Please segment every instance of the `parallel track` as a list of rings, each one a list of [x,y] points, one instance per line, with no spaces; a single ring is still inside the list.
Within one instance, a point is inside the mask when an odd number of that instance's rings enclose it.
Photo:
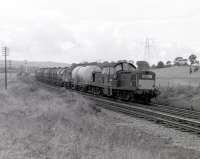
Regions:
[[[134,117],[144,118],[145,119],[151,121],[170,127],[178,129],[182,131],[185,131],[193,133],[200,135],[200,112],[198,112],[181,108],[178,108],[174,107],[155,104],[148,105],[119,101],[105,97],[97,97],[93,95],[87,93],[81,92],[77,92],[79,93],[85,97],[93,101],[95,101],[95,106],[111,110],[118,112]],[[39,82],[39,83],[44,85],[47,87],[54,89],[58,89],[61,87],[50,86],[50,85]]]

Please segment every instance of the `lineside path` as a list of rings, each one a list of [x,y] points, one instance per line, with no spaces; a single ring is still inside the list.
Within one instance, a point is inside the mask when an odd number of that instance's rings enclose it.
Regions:
[[[166,106],[166,107],[162,105],[146,105],[134,103],[130,103],[126,102],[112,100],[105,97],[94,96],[90,94],[82,92],[77,92],[79,93],[85,97],[93,101],[95,101],[95,106],[102,108],[108,109],[113,111],[125,114],[130,116],[142,118],[157,123],[183,131],[194,133],[199,135],[200,133],[200,113],[198,112],[193,111],[185,109]],[[61,87],[57,87],[36,81],[41,85],[51,89],[58,89]],[[69,90],[72,91],[74,90]]]

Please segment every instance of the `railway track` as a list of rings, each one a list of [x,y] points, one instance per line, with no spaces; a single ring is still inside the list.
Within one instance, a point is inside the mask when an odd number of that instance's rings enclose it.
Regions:
[[[181,108],[169,106],[164,105],[154,104],[153,103],[148,105],[136,103],[128,102],[119,100],[111,99],[113,98],[103,97],[98,97],[99,100],[99,98],[104,99],[110,101],[117,102],[119,105],[119,103],[124,104],[130,105],[132,107],[136,107],[134,106],[150,109],[156,111],[160,111],[162,112],[171,114],[187,118],[195,119],[200,120],[200,112],[199,112],[192,110]],[[86,97],[90,96],[92,98],[95,96],[87,93],[82,92],[78,92],[81,93],[83,95],[87,96]]]
[[[134,117],[142,118],[146,120],[153,121],[153,122],[161,124],[167,127],[174,128],[186,132],[188,132],[200,135],[200,112],[198,112],[181,108],[176,108],[174,107],[155,104],[146,105],[121,101],[117,101],[106,97],[97,97],[93,95],[87,93],[81,92],[79,92],[80,94],[89,99],[93,101],[94,101],[95,106],[106,109],[125,114]],[[61,87],[50,86],[50,85],[39,82],[41,84],[45,86],[46,87],[53,89],[58,89]],[[73,91],[76,92],[78,91]]]
[[[183,116],[179,116],[168,113],[166,113],[161,111],[157,111],[150,108],[146,108],[138,106],[135,105],[135,106],[123,103],[119,103],[111,101],[108,101],[104,99],[94,98],[93,100],[97,101],[96,104],[97,106],[112,110],[131,116],[142,118],[159,123],[165,125],[169,127],[173,127],[178,129],[182,131],[192,132],[196,134],[200,134],[200,120],[189,118],[187,118]]]

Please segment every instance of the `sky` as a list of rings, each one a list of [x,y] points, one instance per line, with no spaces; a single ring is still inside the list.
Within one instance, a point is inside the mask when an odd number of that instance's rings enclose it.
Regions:
[[[129,60],[137,61],[140,60],[147,60],[152,64],[160,61],[174,60],[175,57],[180,56],[186,58],[193,53],[200,57],[200,0],[70,0],[0,0],[0,46],[7,45],[10,49],[9,58],[13,60],[44,61],[51,61],[68,63],[90,61],[104,61]],[[145,43],[147,38],[149,42],[149,51],[146,50]],[[0,55],[0,60],[4,58]]]

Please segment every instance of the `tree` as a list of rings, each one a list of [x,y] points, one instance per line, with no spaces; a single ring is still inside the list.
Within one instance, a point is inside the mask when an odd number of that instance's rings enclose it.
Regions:
[[[180,65],[179,61],[183,60],[183,57],[176,57],[174,60],[174,65],[180,66],[178,65]]]
[[[165,67],[164,62],[160,61],[159,61],[157,65],[157,68],[164,68]]]
[[[156,65],[154,64],[150,67],[154,69],[156,68]]]
[[[166,64],[167,66],[171,66],[172,64],[172,62],[171,61],[167,61]]]
[[[184,58],[182,57],[177,57],[176,56],[175,61],[182,60]]]
[[[188,59],[189,59],[191,65],[196,63],[197,61],[197,56],[193,54],[191,54]]]
[[[136,64],[139,70],[143,70],[151,68],[150,67],[149,63],[146,61],[137,61]]]
[[[104,61],[100,63],[101,68],[102,67],[109,66],[110,64],[110,62],[108,61]]]

